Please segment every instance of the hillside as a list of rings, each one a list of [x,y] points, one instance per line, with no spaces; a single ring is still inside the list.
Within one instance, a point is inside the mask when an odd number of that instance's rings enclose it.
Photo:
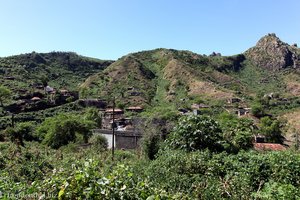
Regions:
[[[80,56],[74,53],[55,52],[42,54],[33,52],[28,54],[4,58],[0,58],[0,84],[4,85],[13,90],[14,100],[33,97],[36,91],[42,93],[45,82],[52,87],[59,89],[67,89],[81,94],[85,98],[97,98],[109,100],[116,96],[117,107],[140,106],[146,108],[146,114],[161,113],[165,114],[177,112],[182,109],[191,110],[192,103],[203,104],[213,113],[219,113],[225,111],[236,113],[239,109],[248,108],[257,103],[262,104],[268,115],[280,116],[300,107],[300,75],[299,64],[300,52],[296,44],[292,45],[283,42],[274,34],[268,34],[260,39],[255,46],[238,55],[226,56],[214,52],[210,55],[202,55],[187,51],[182,51],[171,49],[157,49],[128,54],[115,61],[106,61]],[[233,99],[239,99],[236,103],[229,102]],[[40,109],[30,107],[30,110]]]
[[[141,52],[130,54],[121,58],[106,69],[104,71],[90,77],[80,86],[86,88],[92,91],[91,94],[103,96],[112,95],[123,98],[125,104],[139,104],[151,106],[161,105],[163,103],[174,104],[179,103],[180,99],[187,99],[201,96],[206,99],[214,98],[223,100],[234,96],[234,91],[230,88],[225,86],[224,82],[234,82],[234,79],[226,74],[226,71],[238,71],[244,58],[242,55],[229,57],[213,56],[206,56],[200,55],[187,51],[181,51],[166,49],[156,49],[156,50]]]
[[[300,58],[299,49],[294,45],[289,45],[283,42],[274,34],[268,34],[259,40],[257,44],[253,47],[241,54],[233,56],[221,56],[220,54],[214,53],[208,56],[196,54],[188,51],[181,51],[170,49],[158,49],[134,53],[128,55],[121,58],[103,71],[88,78],[80,87],[90,91],[90,96],[100,96],[104,98],[115,96],[121,104],[127,105],[141,105],[150,108],[159,108],[164,109],[168,107],[172,110],[176,110],[179,108],[189,108],[192,103],[205,103],[213,106],[225,107],[227,99],[238,98],[242,99],[241,103],[237,106],[249,106],[254,103],[255,99],[272,94],[280,94],[276,99],[272,99],[268,108],[271,113],[285,112],[288,110],[299,106],[298,101],[298,94],[300,93],[299,58]]]
[[[37,53],[33,52],[31,53],[1,58],[0,59],[0,85],[10,89],[12,93],[12,98],[6,103],[4,108],[0,107],[0,129],[7,126],[11,122],[7,111],[17,114],[15,117],[17,121],[40,120],[45,118],[45,116],[51,116],[57,113],[68,110],[71,111],[70,108],[74,107],[73,104],[63,106],[64,110],[59,106],[64,104],[69,103],[78,99],[78,87],[87,77],[104,69],[113,62],[80,56],[75,53],[66,52]],[[45,86],[49,85],[48,86],[58,92],[55,93],[45,92]],[[61,91],[68,92],[64,94],[60,94]]]
[[[0,84],[8,87],[13,90],[16,95],[26,90],[32,90],[35,86],[42,85],[44,81],[49,82],[49,85],[53,87],[73,90],[77,88],[78,84],[83,80],[92,74],[99,72],[113,62],[84,57],[70,52],[62,52],[40,53],[33,52],[31,53],[1,58],[0,59]]]

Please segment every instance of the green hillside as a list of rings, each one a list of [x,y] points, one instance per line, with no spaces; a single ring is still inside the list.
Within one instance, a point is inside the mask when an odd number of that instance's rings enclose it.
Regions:
[[[52,116],[53,114],[68,110],[71,111],[70,109],[61,109],[60,105],[72,102],[78,98],[78,87],[85,79],[91,75],[101,71],[114,61],[102,60],[81,56],[71,52],[62,52],[40,53],[32,52],[32,53],[0,58],[0,86],[8,88],[11,92],[11,98],[5,103],[5,107],[0,107],[0,129],[7,126],[11,120],[7,111],[17,114],[16,121],[42,120],[47,116]],[[47,94],[44,90],[47,85],[57,91],[57,94],[52,96],[52,98],[57,99],[56,103],[51,102],[51,97],[51,94]],[[70,98],[63,98],[58,94],[62,90],[70,91]],[[38,97],[41,99],[35,102],[30,99],[34,97]],[[75,107],[66,105],[63,107]]]
[[[190,109],[192,103],[202,103],[212,108],[213,112],[218,112],[226,110],[235,113],[238,107],[250,107],[258,102],[263,105],[266,112],[275,116],[287,113],[299,107],[300,81],[299,61],[300,55],[299,50],[296,45],[289,45],[283,42],[274,34],[268,34],[259,40],[257,44],[242,54],[231,56],[226,56],[216,53],[209,55],[202,55],[187,51],[182,51],[171,49],[158,49],[133,53],[123,56],[115,62],[101,60],[80,56],[74,53],[57,52],[45,53],[32,53],[15,56],[0,58],[0,84],[12,90],[13,96],[11,104],[23,98],[31,98],[38,92],[43,94],[43,85],[46,84],[59,90],[64,89],[79,93],[84,98],[92,98],[109,99],[116,97],[118,106],[122,107],[131,106],[141,106],[147,109],[145,114],[158,113],[176,113],[180,109]],[[241,100],[238,104],[228,104],[227,101],[233,98],[237,98]],[[275,97],[268,99],[270,95]]]
[[[189,107],[191,103],[203,102],[208,104],[215,105],[224,106],[226,101],[231,98],[239,98],[243,100],[241,106],[250,106],[258,98],[272,94],[279,94],[267,107],[271,113],[278,113],[278,111],[285,111],[291,108],[299,107],[298,100],[298,95],[300,90],[299,79],[299,50],[295,45],[291,46],[283,42],[273,34],[268,34],[258,41],[256,46],[248,50],[243,54],[232,56],[221,56],[220,54],[214,53],[208,56],[196,54],[188,51],[181,51],[170,49],[158,49],[134,53],[128,55],[121,58],[103,71],[89,77],[81,86],[82,89],[88,90],[91,97],[99,96],[103,98],[115,96],[121,102],[126,105],[141,105],[150,109],[157,108],[175,110],[182,107]],[[133,91],[137,92],[138,95],[131,95]],[[292,106],[287,106],[284,110],[285,104],[292,104]]]
[[[17,90],[28,90],[32,89],[32,86],[42,84],[45,79],[48,81],[50,86],[58,88],[63,88],[72,90],[76,89],[79,83],[89,76],[102,70],[112,63],[112,61],[106,61],[85,57],[69,52],[62,52],[40,53],[33,52],[31,53],[1,58],[0,59],[0,84],[8,87],[16,93],[21,92]]]
[[[181,51],[165,49],[156,49],[156,50],[134,53],[123,57],[101,72],[88,78],[80,87],[90,90],[90,94],[95,96],[99,95],[103,97],[109,95],[118,97],[124,101],[124,103],[129,104],[141,105],[153,107],[166,103],[171,105],[179,103],[180,99],[192,99],[198,96],[207,99],[211,98],[224,99],[234,96],[234,91],[230,86],[226,86],[225,82],[234,82],[233,78],[227,75],[227,71],[239,71],[244,56],[240,55],[230,57],[212,56],[205,56],[186,51]],[[140,95],[131,95],[133,90]]]

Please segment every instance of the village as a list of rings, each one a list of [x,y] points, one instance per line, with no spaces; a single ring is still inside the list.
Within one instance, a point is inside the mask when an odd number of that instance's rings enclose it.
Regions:
[[[94,129],[93,132],[95,134],[100,134],[107,138],[109,144],[109,148],[112,148],[113,143],[112,140],[113,128],[115,131],[115,138],[114,142],[115,148],[120,149],[135,149],[139,147],[139,141],[142,137],[142,133],[138,130],[137,126],[140,121],[144,119],[136,116],[136,114],[143,112],[143,108],[140,106],[130,106],[132,107],[125,108],[125,110],[118,108],[111,108],[111,107],[101,110],[104,114],[102,120],[102,125],[101,129]],[[245,106],[242,99],[238,98],[231,98],[227,100],[227,104],[224,106],[227,111],[235,114],[239,117],[251,117],[251,108]],[[253,136],[253,148],[259,151],[272,150],[270,151],[286,150],[287,148],[284,144],[271,143],[267,143],[264,135],[258,134]],[[194,103],[190,105],[190,109],[178,108],[178,115],[201,115],[205,110],[210,108],[210,106],[202,103],[198,104]],[[125,112],[129,112],[135,114],[130,117],[126,117]]]
[[[15,99],[16,102],[8,106],[7,110],[11,113],[30,112],[45,109],[62,105],[72,102],[76,102],[85,107],[94,107],[98,108],[102,118],[101,126],[93,130],[93,134],[99,134],[104,136],[107,140],[110,148],[112,148],[112,134],[114,129],[115,139],[114,144],[116,149],[135,149],[139,147],[139,142],[142,137],[142,133],[137,127],[140,121],[145,120],[138,115],[144,111],[143,106],[137,105],[130,105],[124,108],[120,108],[109,105],[107,101],[102,99],[80,99],[78,92],[70,91],[64,88],[59,89],[46,85],[35,83],[29,85],[32,92],[28,94],[28,90],[18,89],[19,96]],[[243,99],[236,97],[228,98],[223,108],[229,113],[233,113],[240,117],[251,117],[251,110],[244,101]],[[266,143],[264,136],[259,134],[253,136],[253,145],[255,150],[286,150],[285,146],[281,144]],[[178,108],[178,115],[200,115],[204,111],[210,109],[210,105],[202,103],[192,103],[189,108]],[[142,94],[137,88],[132,87],[128,87],[127,95],[132,98],[136,98]],[[264,98],[272,99],[277,98],[273,93],[265,94]],[[8,80],[14,80],[14,77],[4,77]],[[285,99],[278,99],[283,102],[288,101]]]

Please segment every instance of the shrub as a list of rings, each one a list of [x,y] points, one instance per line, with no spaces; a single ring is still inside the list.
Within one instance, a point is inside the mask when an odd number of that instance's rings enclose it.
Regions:
[[[159,129],[160,128],[156,126],[150,121],[149,121],[144,124],[143,136],[141,140],[141,146],[143,151],[147,156],[149,159],[153,160],[159,149],[160,144],[161,140],[161,134]]]
[[[97,127],[102,128],[102,116],[98,109],[96,108],[95,108],[89,107],[91,108],[87,108],[85,111],[84,119],[95,122],[97,126]]]
[[[35,134],[34,130],[36,126],[35,123],[31,122],[24,122],[17,124],[15,128],[9,127],[4,131],[6,137],[10,138],[11,141],[17,144],[24,146],[24,140],[27,141],[31,141],[38,140],[38,138]]]
[[[281,122],[279,120],[273,119],[269,117],[263,117],[262,119],[261,117],[260,129],[261,133],[266,136],[266,139],[270,142],[279,143],[283,143],[284,139],[284,138],[282,135],[281,126],[284,126],[284,124],[281,124]]]
[[[90,141],[92,144],[94,149],[98,151],[106,151],[108,147],[108,143],[107,138],[103,137],[105,136],[99,135],[93,135],[95,136],[91,137]]]
[[[236,152],[242,149],[248,149],[252,147],[253,146],[252,141],[252,140],[256,127],[253,122],[254,121],[244,118],[239,118],[234,115],[233,115],[226,113],[222,113],[220,116],[220,123],[223,133],[223,137],[226,141],[228,145],[226,149],[227,151],[232,152]]]
[[[271,181],[271,182],[266,183],[262,190],[260,191],[256,194],[255,195],[256,198],[264,200],[264,199],[268,200],[269,199],[299,199],[300,197],[300,192],[299,188],[296,187],[291,184],[284,183],[280,183]]]
[[[178,149],[181,149],[189,151],[202,150],[207,148],[212,151],[219,151],[223,149],[223,145],[224,141],[222,137],[222,131],[218,123],[209,116],[194,115],[189,116],[185,116],[180,119],[178,124],[167,140],[167,147]]]
[[[135,157],[136,159],[136,154],[135,154],[132,152],[128,150],[116,150],[115,153],[115,161],[122,162],[120,161],[124,162],[126,160],[134,160]]]
[[[0,142],[4,142],[5,140],[5,135],[4,131],[0,131]]]
[[[256,104],[252,105],[251,112],[254,116],[259,118],[265,116],[265,111],[263,105],[262,105],[259,103],[254,103]]]
[[[142,140],[142,146],[143,150],[149,159],[153,160],[154,159],[156,154],[158,153],[159,149],[159,145],[161,140],[159,135],[156,134],[152,132],[144,136]]]
[[[3,106],[3,103],[9,99],[11,95],[11,91],[7,88],[4,86],[0,85],[0,106]]]
[[[45,120],[37,130],[40,135],[43,139],[43,143],[51,147],[56,149],[71,142],[75,142],[76,140],[76,133],[82,135],[85,142],[88,142],[88,138],[92,135],[91,134],[90,130],[94,127],[95,127],[95,123],[91,121],[87,120],[83,120],[79,117],[81,116],[71,115],[66,115],[62,114],[55,117],[49,118]]]
[[[149,159],[153,160],[158,152],[161,145],[167,134],[173,129],[174,125],[174,121],[168,120],[166,119],[162,116],[157,116],[159,117],[151,118],[145,120],[144,119],[142,123],[139,123],[142,134],[142,138],[140,142],[141,147],[143,152]]]

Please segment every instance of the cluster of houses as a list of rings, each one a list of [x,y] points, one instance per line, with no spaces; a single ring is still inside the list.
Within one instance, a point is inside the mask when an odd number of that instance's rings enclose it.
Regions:
[[[105,137],[108,141],[109,148],[112,148],[112,129],[116,130],[115,131],[115,135],[114,140],[115,148],[120,149],[136,149],[139,145],[139,141],[142,136],[140,132],[136,130],[136,123],[132,117],[127,117],[126,114],[130,112],[131,114],[143,112],[143,108],[139,106],[131,106],[124,109],[116,108],[107,108],[101,111],[104,113],[102,119],[102,125],[101,129],[95,129],[93,134],[99,134]]]
[[[242,99],[234,97],[227,100],[227,104],[223,106],[228,110],[231,110],[240,117],[249,115],[251,110],[252,109],[248,107],[244,105],[243,106]],[[202,103],[193,103],[190,108],[179,108],[178,110],[180,115],[188,115],[192,114],[197,115],[201,114],[202,111],[211,107],[209,105]],[[234,104],[238,105],[238,107],[233,106]]]
[[[49,86],[44,87],[43,85],[39,84],[30,84],[29,86],[34,89],[33,93],[31,90],[21,89],[18,90],[18,96],[15,103],[11,104],[7,108],[10,112],[17,113],[24,111],[34,111],[44,109],[55,106],[64,104],[64,103],[68,102],[68,98],[74,100],[78,99],[78,93],[76,92],[71,92],[65,89],[63,89],[57,90]]]
[[[114,128],[118,131],[129,131],[133,130],[132,118],[126,117],[123,109],[115,108],[116,109],[110,108],[108,108],[104,110],[104,114],[102,120],[102,128],[105,129],[110,129]],[[139,106],[131,106],[127,108],[126,107],[125,111],[133,113],[139,113],[143,111],[143,108]],[[113,123],[114,121],[114,125]]]

